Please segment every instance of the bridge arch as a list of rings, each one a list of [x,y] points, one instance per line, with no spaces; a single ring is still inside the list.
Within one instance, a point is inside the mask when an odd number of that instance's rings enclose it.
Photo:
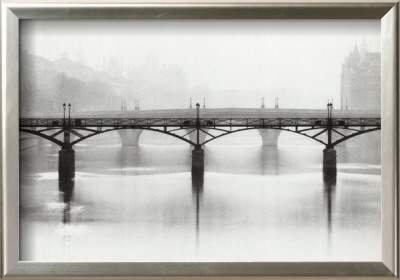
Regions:
[[[230,134],[240,132],[257,129],[259,132],[264,144],[265,137],[261,134],[265,131],[269,132],[274,131],[273,140],[276,142],[282,131],[292,132],[309,138],[326,146],[328,145],[328,143],[316,137],[327,132],[327,128],[311,128],[300,130],[296,130],[288,128],[273,128],[251,127],[240,128],[235,130],[229,130],[212,127],[208,127],[206,128],[201,128],[199,133],[202,133],[200,144],[202,146],[214,140]],[[98,130],[81,127],[77,127],[69,131],[80,138],[70,143],[72,146],[88,138],[108,132],[115,131],[130,130],[151,131],[165,134],[186,142],[192,146],[196,146],[196,141],[191,134],[196,133],[196,129],[181,128],[177,129],[169,130],[156,129],[145,127],[138,128],[120,127],[102,130]],[[376,127],[363,130],[359,130],[351,128],[336,127],[331,130],[335,132],[342,137],[331,143],[329,147],[333,147],[347,140],[369,132],[380,130],[380,127]],[[58,128],[49,128],[38,131],[20,128],[20,131],[41,137],[54,143],[62,147],[64,143],[55,137],[66,131],[64,128],[50,135],[42,133],[48,131],[55,130]],[[347,134],[343,134],[337,131],[337,129],[344,129],[349,132],[353,131],[353,133]],[[89,135],[83,135],[77,132],[77,130],[81,130],[91,132]],[[187,133],[182,136],[172,132],[182,130]],[[316,134],[310,135],[306,133],[313,130],[320,130]],[[222,133],[218,135],[212,134],[212,131],[218,131]],[[141,132],[134,136],[139,138]],[[205,135],[211,136],[207,140]],[[184,137],[189,135],[189,139]]]
[[[216,136],[208,140],[207,140],[203,143],[200,145],[205,145],[205,144],[210,142],[216,139],[220,138],[229,134],[238,133],[236,132],[241,132],[249,130],[256,130],[254,129],[261,130],[272,130],[279,131],[279,133],[283,131],[286,131],[302,135],[318,142],[324,145],[327,145],[323,141],[312,137],[312,136],[303,133],[299,133],[295,131],[289,129],[279,128],[263,128],[251,127],[253,128],[248,128],[238,129],[233,131],[229,131]],[[262,137],[261,134],[260,137]]]
[[[63,146],[63,142],[55,138],[56,135],[47,135],[38,131],[29,130],[25,129],[20,129],[20,131],[26,133],[30,134],[43,138],[56,144],[60,146],[61,147]],[[59,132],[61,133],[57,133],[57,135],[62,133],[63,131]],[[46,130],[49,131],[51,130]]]
[[[355,137],[366,133],[380,130],[380,128],[373,128],[366,130],[362,130],[346,136],[340,139],[339,139],[332,143],[332,146],[335,146],[345,141]]]
[[[212,128],[210,129],[217,130],[224,132],[211,138],[205,141],[200,145],[202,146],[214,140],[226,135],[239,132],[256,129],[260,131],[263,130],[272,130],[279,131],[279,133],[276,133],[275,137],[278,138],[280,134],[280,132],[284,131],[298,134],[309,138],[323,145],[327,146],[334,147],[342,143],[347,140],[366,133],[375,131],[380,130],[380,127],[374,127],[369,129],[359,130],[351,128],[340,127],[336,127],[332,130],[338,135],[342,137],[334,141],[330,145],[327,142],[317,138],[318,136],[324,134],[322,133],[327,133],[328,129],[326,128],[312,128],[300,130],[285,128],[266,128],[253,127],[247,128],[238,129],[231,131],[220,129]],[[344,129],[349,132],[354,132],[349,134],[345,134],[338,132],[338,129]],[[318,130],[317,134],[311,135],[306,133],[313,130]]]
[[[94,133],[83,136],[76,140],[72,142],[71,141],[71,145],[74,145],[84,140],[92,137],[98,135],[108,132],[115,131],[124,130],[128,130],[130,129],[135,130],[139,130],[139,129],[133,128],[111,128],[113,129],[108,129],[94,132]],[[165,134],[176,138],[186,142],[193,146],[196,146],[196,143],[193,142],[188,139],[187,139],[182,136],[175,134],[168,132],[170,131],[165,131],[156,129],[146,128],[139,128],[141,129],[140,130],[144,130],[156,132]]]

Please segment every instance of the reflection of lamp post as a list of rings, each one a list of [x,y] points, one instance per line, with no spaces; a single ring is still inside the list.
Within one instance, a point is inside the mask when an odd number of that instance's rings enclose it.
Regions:
[[[69,126],[71,124],[70,115],[71,105],[69,102],[68,106],[69,110],[69,116],[68,114],[69,120]]]
[[[63,123],[65,126],[65,109],[66,105],[67,104],[63,103]]]
[[[196,103],[197,115],[196,125],[197,133],[197,144],[196,148],[200,147],[199,146],[199,138],[200,122],[199,114],[200,108],[200,104],[198,103]]]

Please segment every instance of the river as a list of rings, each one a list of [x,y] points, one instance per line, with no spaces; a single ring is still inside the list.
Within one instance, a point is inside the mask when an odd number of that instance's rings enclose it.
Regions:
[[[76,180],[67,183],[58,181],[58,147],[45,140],[30,147],[20,147],[20,261],[134,262],[262,261],[381,261],[381,171],[379,149],[371,148],[367,139],[379,136],[379,131],[348,141],[347,147],[338,147],[338,172],[336,180],[322,180],[322,146],[298,135],[282,132],[278,147],[263,147],[255,131],[220,138],[207,144],[205,151],[205,173],[203,178],[191,177],[191,148],[187,144],[163,135],[147,132],[142,133],[139,147],[122,147],[117,133],[111,133],[86,140],[74,147],[76,154]]]

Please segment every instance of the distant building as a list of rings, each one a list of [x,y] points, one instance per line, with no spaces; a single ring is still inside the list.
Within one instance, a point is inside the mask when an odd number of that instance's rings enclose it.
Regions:
[[[103,69],[110,77],[115,78],[122,78],[123,76],[123,61],[122,57],[119,61],[117,57],[113,57],[109,59],[108,58],[108,62],[104,57],[103,62]]]
[[[55,60],[52,65],[52,69],[61,73],[63,73],[68,76],[71,77],[79,79],[88,81],[93,80],[95,74],[94,70],[89,67],[77,62],[72,60],[69,58],[69,54],[64,52],[65,53],[61,53],[60,58]]]
[[[377,52],[369,52],[365,39],[364,39],[359,49],[357,45],[345,59],[345,61],[342,65],[341,88],[341,109],[380,110],[381,106],[381,53]]]

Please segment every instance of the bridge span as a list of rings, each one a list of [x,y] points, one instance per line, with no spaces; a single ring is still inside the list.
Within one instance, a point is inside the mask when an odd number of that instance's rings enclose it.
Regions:
[[[205,108],[207,109],[200,108],[200,114],[202,118],[326,118],[327,113],[326,109],[297,109],[275,108]],[[97,111],[73,112],[74,118],[110,118],[114,117],[119,118],[191,118],[196,117],[196,108],[192,109],[168,109],[146,110],[131,110]],[[380,111],[374,110],[352,110],[332,109],[335,117],[342,118],[380,118]],[[34,115],[21,115],[22,118],[59,118],[59,114],[49,114],[44,116],[39,113]]]
[[[164,110],[156,110],[137,112],[120,112],[114,115],[109,112],[100,117],[97,112],[76,114],[73,118],[38,117],[20,118],[19,127],[20,131],[38,136],[48,140],[60,146],[59,157],[59,176],[60,180],[73,178],[75,171],[75,158],[73,146],[78,143],[94,136],[112,131],[119,131],[123,144],[137,143],[140,133],[144,130],[148,130],[169,135],[186,142],[193,146],[192,157],[192,174],[204,174],[204,152],[202,147],[209,142],[229,134],[254,129],[259,130],[264,145],[269,144],[275,145],[281,131],[287,131],[307,137],[324,145],[323,156],[323,174],[329,176],[336,176],[336,155],[335,146],[349,139],[365,133],[380,130],[381,122],[379,112],[340,110],[335,110],[334,118],[332,105],[328,103],[328,110],[253,109],[216,109],[178,110],[172,110],[168,113]]]

